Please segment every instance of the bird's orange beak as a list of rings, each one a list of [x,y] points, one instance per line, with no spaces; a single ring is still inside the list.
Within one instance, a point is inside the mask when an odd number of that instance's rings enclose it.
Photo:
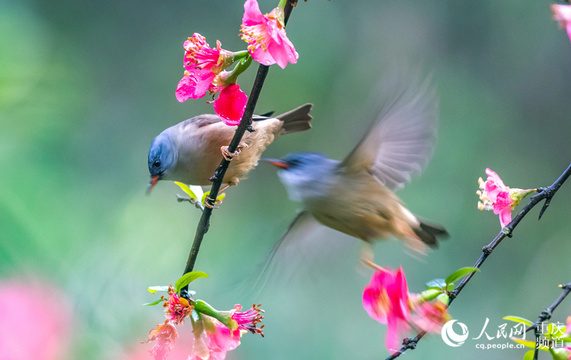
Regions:
[[[281,160],[277,159],[262,159],[265,161],[270,164],[280,168],[283,169],[289,169],[289,167],[287,163]]]
[[[147,195],[151,193],[152,189],[154,188],[157,183],[159,179],[159,177],[158,175],[156,176],[151,177],[151,179],[148,185],[146,193],[147,193]]]

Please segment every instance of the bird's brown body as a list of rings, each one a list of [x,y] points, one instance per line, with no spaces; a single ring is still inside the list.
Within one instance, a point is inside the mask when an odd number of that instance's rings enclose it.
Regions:
[[[403,187],[413,175],[421,171],[430,158],[435,140],[438,120],[437,99],[427,85],[413,85],[401,87],[383,109],[371,127],[343,161],[332,160],[319,153],[305,153],[291,154],[281,160],[273,160],[269,162],[282,168],[279,175],[291,198],[302,203],[304,210],[294,221],[287,232],[297,231],[297,223],[309,229],[311,225],[307,218],[311,217],[326,226],[362,240],[369,244],[375,239],[384,239],[394,236],[404,241],[406,245],[420,253],[425,253],[427,247],[437,247],[437,237],[447,237],[445,228],[420,220],[404,206],[394,191]]]
[[[171,174],[163,178],[167,180],[177,180],[188,184],[201,185],[210,185],[209,179],[214,173],[221,159],[221,147],[228,145],[234,135],[236,128],[228,126],[218,120],[208,124],[208,120],[194,121],[190,119],[174,130],[174,140],[179,149],[178,157],[184,161],[178,161]],[[265,120],[253,122],[253,132],[246,132],[240,143],[240,155],[235,157],[230,164],[224,178],[223,183],[236,184],[246,174],[256,166],[262,153],[275,138],[285,133],[283,126],[283,121],[273,118]],[[215,119],[216,115],[204,115],[202,116]],[[187,164],[192,164],[192,170],[189,169]]]
[[[217,115],[205,114],[184,121],[165,130],[155,138],[149,153],[149,169],[152,180],[172,180],[194,185],[211,185],[210,178],[214,173],[222,158],[221,148],[229,145],[237,127],[225,125]],[[278,137],[285,134],[307,130],[311,128],[310,122],[312,118],[310,114],[312,104],[306,104],[274,118],[256,116],[251,124],[254,131],[245,133],[238,148],[240,152],[239,156],[234,156],[225,175],[223,182],[230,185],[234,185],[258,164],[261,155],[266,148],[270,144]]]

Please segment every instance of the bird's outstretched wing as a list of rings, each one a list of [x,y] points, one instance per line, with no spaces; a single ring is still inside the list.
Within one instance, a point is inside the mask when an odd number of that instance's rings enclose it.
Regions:
[[[404,184],[410,181],[412,176],[421,172],[428,162],[433,152],[433,147],[436,139],[438,120],[438,105],[434,90],[429,84],[429,80],[425,80],[422,84],[414,83],[405,85],[403,79],[399,79],[387,82],[386,88],[396,92],[385,105],[375,121],[357,145],[343,161],[340,165],[350,172],[366,170],[373,174],[380,182],[393,191],[402,188]]]
[[[278,282],[282,284],[294,277],[308,276],[311,267],[322,261],[324,253],[328,254],[328,258],[335,259],[348,252],[348,247],[355,244],[355,241],[336,231],[319,224],[308,211],[300,211],[281,238],[277,241],[257,272],[253,286],[255,291],[262,291],[269,283]]]

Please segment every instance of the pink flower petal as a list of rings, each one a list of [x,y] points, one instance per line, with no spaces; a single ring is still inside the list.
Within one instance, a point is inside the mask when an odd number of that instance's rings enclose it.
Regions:
[[[224,325],[220,323],[215,324],[216,331],[212,334],[208,333],[209,338],[212,342],[210,348],[225,352],[233,350],[240,345],[240,331],[236,330],[232,331]]]
[[[255,25],[262,22],[264,17],[259,8],[258,2],[255,0],[247,0],[244,4],[244,9],[245,11],[243,17],[242,24],[248,26]]]
[[[254,60],[263,65],[269,66],[275,64],[276,62],[271,53],[262,49],[263,48],[259,47],[254,52],[250,52]]]
[[[178,336],[175,326],[167,322],[159,325],[154,329],[149,332],[149,337],[147,342],[156,341],[153,347],[150,351],[151,355],[157,360],[165,360],[170,352],[174,348],[175,340]]]
[[[488,198],[493,202],[495,202],[498,195],[500,193],[503,191],[509,191],[509,188],[505,186],[502,180],[497,173],[488,168],[487,167],[486,172],[488,178],[485,183],[485,190],[488,194]]]
[[[554,20],[558,21],[567,22],[571,22],[571,5],[552,4],[551,7],[553,12],[553,16]]]
[[[215,112],[218,114],[226,125],[234,126],[239,124],[243,115],[247,101],[247,95],[240,89],[238,84],[232,84],[223,88],[218,97],[213,104]]]
[[[385,341],[385,345],[389,351],[394,351],[400,348],[404,336],[410,329],[410,327],[406,321],[402,321],[399,319],[393,318],[389,318],[389,321],[387,325],[387,331]]]
[[[215,76],[211,71],[194,69],[192,72],[190,72],[179,81],[175,94],[176,97],[179,102],[183,102],[189,99],[197,99],[203,97],[208,90]]]
[[[508,225],[512,220],[511,212],[511,208],[510,207],[506,207],[499,213],[500,223],[502,227],[502,228]]]

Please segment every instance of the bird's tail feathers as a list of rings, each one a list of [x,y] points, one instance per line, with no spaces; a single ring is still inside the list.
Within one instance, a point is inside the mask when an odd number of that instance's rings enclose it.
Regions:
[[[276,118],[283,121],[283,128],[286,134],[303,131],[310,129],[311,127],[310,121],[313,119],[310,113],[313,105],[308,103],[280,115],[276,116]]]
[[[419,237],[422,242],[432,248],[438,248],[438,243],[437,239],[442,239],[450,237],[448,233],[444,227],[427,222],[419,219],[419,226],[414,228],[413,229],[414,233]]]

